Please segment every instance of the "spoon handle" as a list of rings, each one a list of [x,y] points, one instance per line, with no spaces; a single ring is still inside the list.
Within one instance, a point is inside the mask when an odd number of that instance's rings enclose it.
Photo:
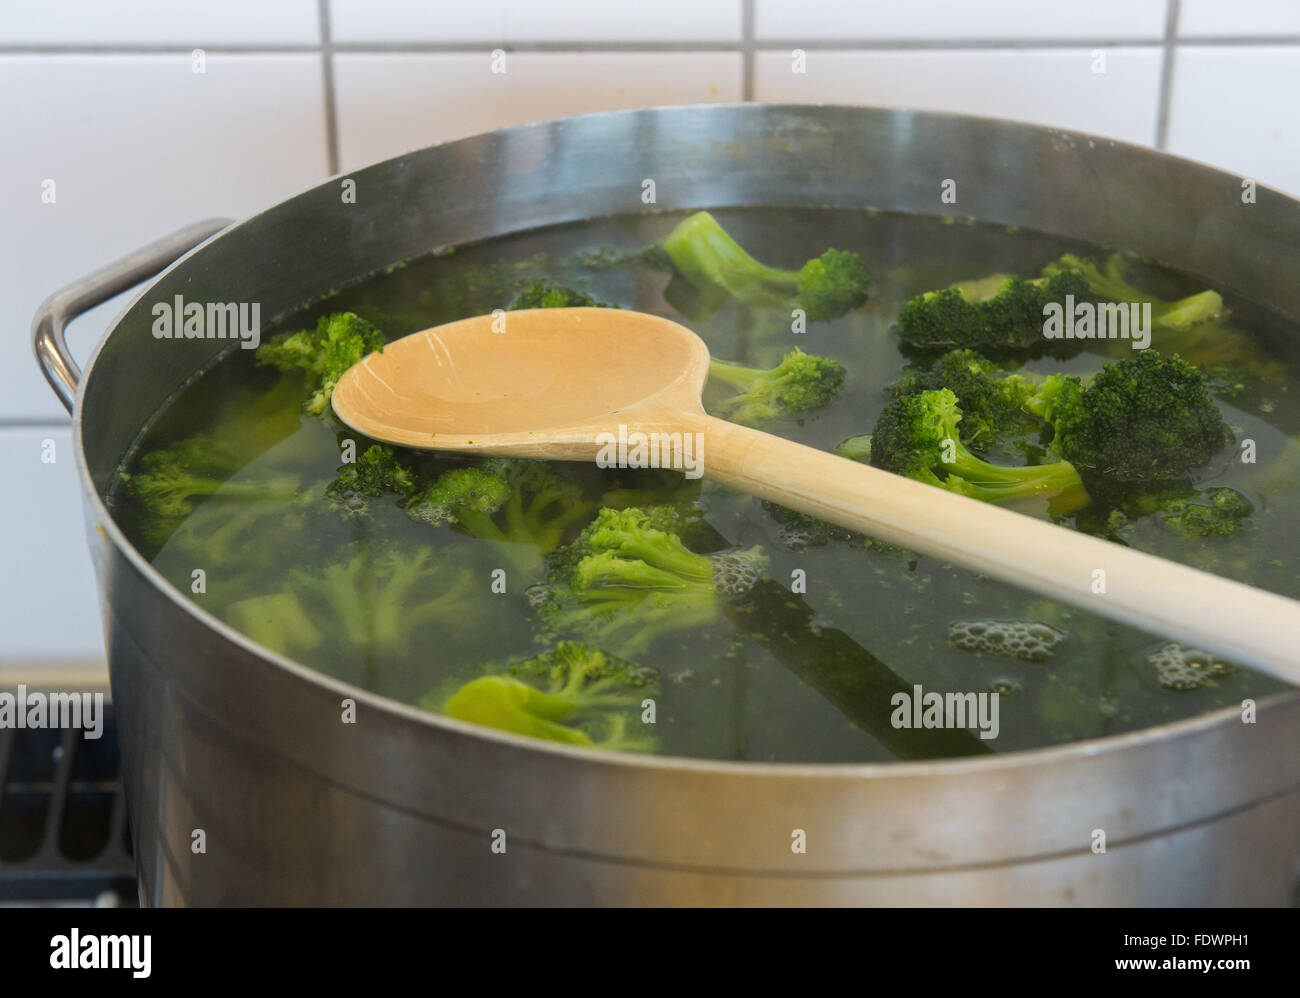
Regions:
[[[1267,673],[1300,685],[1300,606],[1299,602],[980,501],[952,493],[772,435],[704,415],[692,416],[687,427],[703,434],[703,477],[856,531],[1074,605]]]

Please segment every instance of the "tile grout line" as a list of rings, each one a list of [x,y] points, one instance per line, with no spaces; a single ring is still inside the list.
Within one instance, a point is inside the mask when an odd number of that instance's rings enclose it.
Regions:
[[[481,53],[485,48],[500,47],[510,52],[537,53],[592,52],[634,53],[687,52],[781,51],[793,47],[823,51],[925,51],[1008,50],[1115,47],[1156,47],[1165,45],[1232,46],[1300,46],[1300,33],[1271,36],[1192,36],[1135,38],[952,39],[756,39],[666,42],[604,41],[585,42],[567,41],[504,44],[486,40],[471,42],[375,42],[353,43],[330,41],[327,46],[332,53],[399,54]],[[195,47],[174,44],[68,45],[39,44],[0,44],[0,55],[185,55]],[[208,53],[243,55],[311,54],[323,51],[324,44],[219,44],[200,46]]]
[[[67,431],[71,429],[71,418],[61,421],[49,419],[29,419],[18,417],[0,419],[0,433],[12,431],[19,431],[30,432],[43,430],[48,431]]]
[[[339,147],[337,123],[337,108],[334,72],[332,37],[329,0],[318,0],[318,12],[320,39],[320,54],[322,70],[323,104],[327,165],[327,175],[332,176],[339,172]]]
[[[1181,0],[1168,0],[1165,34],[1162,55],[1154,146],[1158,150],[1165,151],[1167,144],[1170,110],[1175,67],[1177,56],[1177,37]]]
[[[755,0],[741,0],[741,34],[742,78],[741,99],[748,102],[754,100],[755,40],[754,36]]]

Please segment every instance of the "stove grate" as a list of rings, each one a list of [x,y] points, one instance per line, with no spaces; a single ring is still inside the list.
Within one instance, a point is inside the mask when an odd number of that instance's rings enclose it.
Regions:
[[[100,739],[87,740],[79,730],[0,728],[0,905],[43,904],[135,905],[136,901],[135,873],[123,791],[120,782],[120,757],[115,720],[111,707],[106,701],[103,735]]]

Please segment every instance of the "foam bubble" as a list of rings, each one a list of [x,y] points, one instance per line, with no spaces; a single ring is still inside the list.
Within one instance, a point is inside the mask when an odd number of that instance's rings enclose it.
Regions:
[[[1214,678],[1225,675],[1230,669],[1229,665],[1219,660],[1209,653],[1172,642],[1166,642],[1146,659],[1155,669],[1157,678],[1161,685],[1172,690],[1190,690],[1213,684]]]
[[[708,556],[713,568],[714,583],[719,594],[727,596],[742,595],[752,589],[762,576],[763,564],[755,559],[746,552],[722,552]]]
[[[989,653],[1026,661],[1044,662],[1068,635],[1063,631],[1038,621],[982,619],[955,621],[949,624],[949,639],[956,646],[968,651]]]

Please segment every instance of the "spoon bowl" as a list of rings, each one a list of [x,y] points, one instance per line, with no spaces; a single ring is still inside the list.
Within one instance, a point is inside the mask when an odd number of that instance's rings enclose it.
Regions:
[[[579,460],[594,459],[599,435],[633,423],[645,431],[689,412],[704,416],[699,396],[708,373],[709,353],[701,338],[680,324],[645,313],[599,308],[522,310],[465,319],[404,337],[362,360],[345,374],[334,390],[333,403],[340,420],[369,437],[405,447]]]

